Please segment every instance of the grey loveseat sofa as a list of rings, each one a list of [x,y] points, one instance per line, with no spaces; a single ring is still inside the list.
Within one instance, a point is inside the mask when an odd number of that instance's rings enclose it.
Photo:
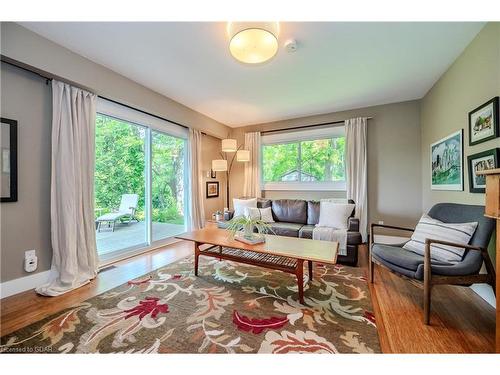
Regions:
[[[320,202],[316,201],[282,199],[276,200],[261,198],[257,202],[257,207],[262,208],[271,207],[273,216],[275,223],[271,223],[271,228],[276,235],[311,239],[314,227],[319,222]],[[359,232],[359,220],[354,217],[354,209],[347,223],[348,230],[347,239],[347,255],[338,255],[338,263],[357,266],[358,256],[358,245],[362,243],[361,235]],[[226,228],[228,220],[232,218],[234,212],[229,212],[225,220],[217,223],[219,228]],[[355,202],[349,199],[350,204]]]

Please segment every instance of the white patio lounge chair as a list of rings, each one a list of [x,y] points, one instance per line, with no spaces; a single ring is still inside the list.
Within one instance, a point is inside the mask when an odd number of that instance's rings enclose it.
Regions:
[[[132,220],[139,221],[135,216],[135,212],[137,208],[138,200],[138,194],[123,194],[121,198],[121,202],[119,208],[115,211],[101,216],[96,219],[97,231],[100,232],[101,230],[101,225],[105,222],[109,226],[114,233],[115,223],[119,220],[123,223],[129,224]]]

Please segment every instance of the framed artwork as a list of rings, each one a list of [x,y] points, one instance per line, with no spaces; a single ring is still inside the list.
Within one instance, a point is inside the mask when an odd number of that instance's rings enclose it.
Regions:
[[[213,179],[217,178],[216,177],[216,171],[215,171],[211,169],[210,172],[210,177]]]
[[[485,193],[486,177],[487,176],[475,174],[480,171],[498,168],[500,165],[499,163],[500,159],[500,148],[495,148],[490,150],[489,150],[472,155],[468,156],[469,185],[469,189],[471,193]]]
[[[1,184],[1,202],[16,202],[17,200],[18,189],[17,158],[17,121],[5,118],[1,118],[1,127],[0,129],[1,133],[0,137],[1,141],[1,176],[0,180]]]
[[[499,97],[496,97],[483,104],[469,113],[469,146],[475,145],[495,138],[499,136]]]
[[[430,148],[431,174],[431,190],[444,190],[463,191],[463,131],[462,129],[432,144]]]
[[[219,182],[217,181],[207,181],[206,184],[206,198],[212,198],[219,197]]]

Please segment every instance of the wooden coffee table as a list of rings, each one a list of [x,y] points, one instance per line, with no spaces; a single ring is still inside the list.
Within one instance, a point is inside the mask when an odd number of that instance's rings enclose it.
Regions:
[[[308,262],[309,277],[312,281],[313,273],[313,262],[336,264],[339,244],[334,242],[288,237],[272,235],[266,235],[266,242],[254,245],[248,244],[232,239],[229,232],[223,229],[207,227],[203,229],[184,233],[174,237],[176,238],[194,242],[195,258],[195,275],[198,276],[198,261],[200,255],[233,261],[291,273],[296,275],[300,303],[304,304],[303,277],[304,261]],[[203,250],[199,247],[205,244],[212,245]]]

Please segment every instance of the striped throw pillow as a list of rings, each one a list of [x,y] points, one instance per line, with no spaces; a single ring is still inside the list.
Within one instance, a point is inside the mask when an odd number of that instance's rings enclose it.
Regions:
[[[425,250],[425,239],[434,239],[452,242],[460,244],[468,244],[476,229],[478,224],[477,222],[463,223],[444,223],[425,214],[421,218],[410,240],[403,247],[403,248],[424,256]],[[436,244],[431,244],[431,259],[444,262],[452,263],[456,263],[461,261],[465,253],[465,248]]]

